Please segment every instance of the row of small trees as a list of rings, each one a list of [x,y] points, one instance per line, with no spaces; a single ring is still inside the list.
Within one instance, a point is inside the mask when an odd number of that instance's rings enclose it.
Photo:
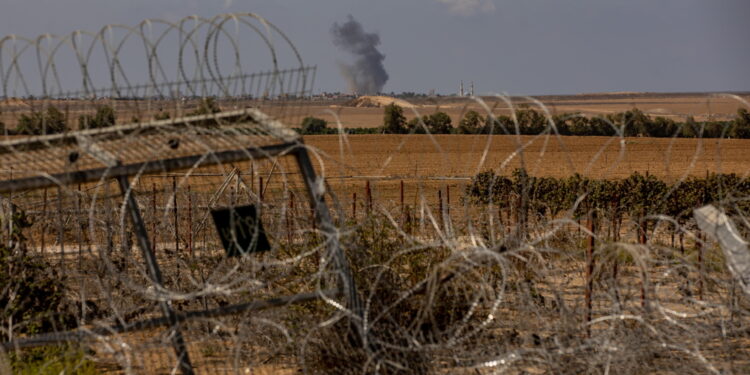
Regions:
[[[750,113],[744,108],[738,110],[736,118],[731,121],[711,121],[698,123],[690,116],[683,124],[664,117],[651,117],[637,109],[605,116],[589,118],[580,114],[567,114],[548,116],[533,109],[523,108],[517,110],[514,117],[502,115],[496,116],[483,116],[472,110],[468,111],[454,128],[451,117],[442,112],[417,117],[407,121],[402,108],[395,104],[385,106],[382,133],[394,134],[424,133],[428,131],[433,134],[523,134],[534,135],[546,132],[564,135],[591,136],[612,136],[620,134],[629,137],[639,136],[654,137],[718,138],[722,137],[739,138],[750,138]]]
[[[0,123],[0,129],[3,133],[19,135],[38,135],[63,133],[69,131],[68,121],[67,116],[54,106],[50,106],[43,110],[20,115],[16,128],[13,130],[5,128],[5,124]],[[79,116],[78,121],[79,129],[91,129],[108,127],[114,125],[116,121],[116,114],[114,109],[110,106],[99,106],[95,114],[86,114]]]
[[[693,177],[672,183],[665,182],[652,175],[635,172],[625,179],[592,179],[576,174],[566,178],[540,177],[531,176],[523,169],[517,169],[509,176],[496,175],[493,171],[482,172],[473,177],[466,189],[466,195],[471,202],[481,204],[491,204],[514,213],[516,223],[524,227],[530,219],[546,221],[558,217],[562,212],[572,210],[573,217],[582,218],[593,212],[597,213],[597,217],[609,223],[616,238],[625,216],[638,225],[638,239],[645,244],[648,231],[652,229],[656,220],[654,215],[665,215],[672,218],[681,226],[689,222],[692,216],[692,210],[713,202],[731,203],[722,206],[744,210],[750,208],[750,203],[739,198],[750,196],[750,178],[742,178],[734,174],[708,174],[705,178]]]
[[[7,134],[28,135],[38,135],[63,133],[70,130],[67,117],[64,113],[54,106],[50,106],[43,110],[34,111],[20,115],[17,126],[14,130],[7,129]],[[104,128],[115,125],[117,117],[115,109],[111,106],[107,105],[103,105],[98,107],[94,114],[83,114],[78,117],[78,129],[91,129]],[[204,98],[195,109],[187,113],[186,116],[204,115],[217,113],[222,110],[213,98]],[[161,110],[153,116],[155,120],[165,120],[171,117],[171,113]],[[0,129],[4,134],[6,131],[4,124],[0,123]],[[138,118],[134,117],[130,121],[139,122]]]

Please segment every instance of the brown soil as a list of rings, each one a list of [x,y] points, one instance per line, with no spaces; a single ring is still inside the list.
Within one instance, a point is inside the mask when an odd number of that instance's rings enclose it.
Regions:
[[[419,178],[424,177],[470,177],[481,171],[492,169],[504,175],[523,165],[534,175],[562,177],[576,173],[595,178],[623,178],[635,171],[652,174],[670,181],[689,175],[703,176],[708,172],[735,173],[744,175],[750,172],[750,154],[744,151],[750,147],[750,140],[645,138],[627,138],[591,137],[444,135],[355,135],[346,137],[343,150],[338,136],[305,136],[305,142],[327,156],[326,172],[330,177],[357,175]]]

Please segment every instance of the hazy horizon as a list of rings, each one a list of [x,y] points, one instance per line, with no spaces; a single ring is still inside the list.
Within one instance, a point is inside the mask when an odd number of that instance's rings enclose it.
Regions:
[[[7,0],[0,18],[0,35],[17,34],[31,37],[45,33],[65,34],[77,29],[97,31],[105,24],[136,24],[146,18],[178,19],[193,14],[208,17],[227,12],[255,12],[267,18],[282,29],[293,41],[308,64],[318,66],[314,92],[348,92],[347,80],[341,73],[341,64],[352,64],[352,58],[334,45],[331,34],[332,24],[345,22],[350,14],[360,23],[365,33],[377,34],[380,42],[377,46],[387,78],[382,92],[456,93],[461,79],[467,87],[473,80],[477,94],[504,93],[515,95],[556,95],[613,92],[750,92],[750,75],[746,72],[750,57],[750,27],[745,26],[750,3],[738,0],[709,3],[697,0],[666,0],[656,3],[644,0],[602,2],[593,0],[572,1],[428,0],[399,1],[395,0],[368,1],[321,0],[315,3],[298,0],[221,1],[211,4],[194,0],[136,0],[129,2],[85,0]]]

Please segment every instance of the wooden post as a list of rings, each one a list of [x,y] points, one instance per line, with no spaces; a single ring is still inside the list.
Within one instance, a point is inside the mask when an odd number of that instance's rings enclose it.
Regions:
[[[682,255],[684,255],[685,251],[684,244],[684,233],[681,228],[681,230],[679,234],[679,236],[680,250]]]
[[[452,228],[452,223],[450,215],[450,207],[451,203],[450,194],[450,185],[446,185],[446,211],[444,219],[446,227],[447,229],[450,225],[450,228]]]
[[[64,247],[64,223],[63,214],[64,216],[62,197],[63,193],[63,189],[58,186],[57,191],[57,206],[58,214],[57,212],[58,222],[58,241],[60,248],[60,264],[64,265],[65,250]]]
[[[42,253],[46,253],[46,248],[45,237],[47,229],[47,208],[48,192],[46,187],[43,191],[43,198],[42,221],[41,230],[42,228],[41,239],[41,249]]]
[[[618,271],[619,261],[617,257],[617,253],[615,253],[614,258],[613,264],[612,271],[613,286],[615,291],[615,297],[617,301],[617,302],[619,306],[619,295],[617,279],[618,277]]]
[[[157,231],[157,226],[158,218],[157,220],[156,199],[156,195],[157,191],[155,183],[152,183],[152,198],[151,202],[152,222],[152,241],[151,245],[153,254],[156,252],[157,242],[158,242]]]
[[[173,217],[175,228],[174,240],[175,246],[175,252],[178,253],[179,251],[179,232],[178,209],[177,189],[176,180],[176,176],[172,176],[173,194]]]
[[[446,216],[449,217],[450,217],[450,207],[451,203],[450,194],[450,185],[447,185],[446,188]]]
[[[441,189],[438,189],[438,196],[439,214],[441,227],[444,227],[444,219],[443,204],[442,193]]]
[[[291,214],[294,207],[294,194],[290,192],[289,207],[286,213],[287,235],[288,245],[291,246],[292,244],[292,233]]]
[[[647,231],[648,227],[648,225],[644,218],[640,223],[641,229],[641,244],[646,245],[648,241]]]
[[[82,240],[82,232],[83,224],[81,221],[81,211],[82,205],[81,196],[82,192],[81,185],[80,182],[77,187],[76,213],[77,223],[77,231],[76,231],[78,246],[78,270],[80,274],[82,267],[82,253],[83,247]]]
[[[242,195],[240,191],[241,186],[240,182],[242,181],[241,178],[241,170],[237,169],[237,174],[235,182],[235,189],[237,196],[238,201],[241,200]]]
[[[105,182],[104,186],[105,208],[105,217],[106,245],[106,249],[107,255],[111,255],[114,245],[114,235],[112,227],[112,220],[114,216],[113,214],[112,199],[110,196],[110,184]]]
[[[675,245],[675,228],[672,229],[670,236],[670,248],[673,249],[674,249]]]
[[[646,294],[645,281],[645,271],[643,271],[641,277],[642,277],[640,290],[641,292],[641,306],[645,311],[648,307]]]
[[[356,221],[357,211],[356,213],[357,205],[357,193],[355,192],[353,192],[352,201],[352,219]]]
[[[188,203],[187,217],[188,225],[188,241],[187,243],[188,249],[191,259],[194,259],[193,238],[192,205],[193,207],[192,200],[191,187],[188,183],[187,187]]]
[[[253,191],[254,187],[255,174],[254,171],[254,163],[251,163],[250,178],[249,177],[250,184],[250,188],[251,192]]]
[[[368,217],[371,213],[372,209],[372,198],[371,191],[370,182],[368,179],[366,182],[366,199],[367,211]]]
[[[83,223],[81,220],[81,210],[82,206],[81,197],[82,191],[80,182],[77,187],[76,213],[77,221],[77,231],[76,231],[78,246],[78,274],[82,275],[82,256],[83,250],[82,237]],[[86,307],[84,283],[84,278],[81,276],[79,288],[81,307],[80,305],[81,320],[82,322],[86,320]]]
[[[313,228],[313,231],[316,231],[317,229],[316,217],[315,208],[313,205],[310,205],[310,212],[311,220]]]
[[[704,273],[703,256],[702,235],[700,231],[697,233],[696,247],[698,259],[698,266],[699,276],[697,281],[698,295],[699,300],[703,300],[703,283]]]
[[[400,182],[400,207],[402,226],[404,222],[405,213],[404,200],[404,182],[402,179]]]
[[[259,176],[259,194],[260,202],[262,203],[264,199],[264,189],[263,182],[264,184],[263,177],[261,176]]]
[[[586,313],[585,320],[587,324],[591,322],[592,318],[592,298],[594,281],[593,276],[595,265],[594,250],[595,252],[595,238],[596,228],[595,226],[596,214],[592,211],[589,216],[589,229],[591,233],[589,236],[588,247],[586,255],[586,286],[585,295]],[[587,325],[587,336],[590,336],[590,326]]]

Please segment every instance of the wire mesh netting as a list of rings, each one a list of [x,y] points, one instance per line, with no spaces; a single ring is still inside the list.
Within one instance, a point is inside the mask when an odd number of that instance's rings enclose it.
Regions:
[[[175,84],[150,78],[153,87],[138,91],[120,76],[121,58],[110,59],[109,80],[83,79],[84,93],[98,81],[114,88],[96,99],[58,93],[60,84],[42,73],[41,99],[5,99],[6,105],[30,105],[16,111],[2,110],[7,129],[40,129],[35,137],[9,134],[1,147],[3,293],[2,332],[6,355],[0,357],[0,370],[57,371],[88,373],[262,373],[655,374],[741,374],[750,371],[747,280],[748,197],[750,189],[747,167],[737,155],[746,145],[720,130],[715,138],[700,137],[713,122],[697,121],[697,138],[667,137],[663,139],[626,137],[634,119],[597,117],[605,132],[580,143],[562,131],[584,116],[558,117],[538,101],[503,96],[465,100],[486,124],[473,135],[436,135],[416,105],[409,134],[353,136],[340,126],[337,134],[303,139],[286,127],[310,112],[307,83],[288,89],[286,75],[311,77],[311,68],[263,72],[275,90],[239,90],[250,86],[238,76],[211,76],[222,37],[239,57],[245,55],[232,36],[246,21],[259,20],[259,32],[281,33],[256,15],[235,15],[206,20],[192,18],[175,24],[145,22],[131,33],[140,38],[176,33],[183,43],[146,42],[179,50],[177,61],[196,59],[195,73],[186,74],[178,62]],[[228,256],[227,248],[241,237],[232,220],[217,227],[217,211],[252,207],[251,242],[238,257]],[[102,102],[116,110],[115,120],[105,126],[87,126],[106,120]],[[47,52],[49,36],[27,43],[29,48]],[[91,39],[113,47],[110,27]],[[47,130],[81,117],[80,129]],[[2,69],[7,78],[28,64],[11,64]],[[68,105],[59,122],[47,108]],[[22,80],[4,78],[5,86],[20,90]],[[166,65],[147,52],[149,67]],[[154,255],[159,270],[157,279],[147,257]],[[61,39],[77,47],[78,34]],[[740,106],[748,107],[742,98],[725,96]],[[168,108],[170,118],[152,119]],[[632,163],[648,151],[651,160]],[[163,34],[152,29],[158,24],[167,27]]]

